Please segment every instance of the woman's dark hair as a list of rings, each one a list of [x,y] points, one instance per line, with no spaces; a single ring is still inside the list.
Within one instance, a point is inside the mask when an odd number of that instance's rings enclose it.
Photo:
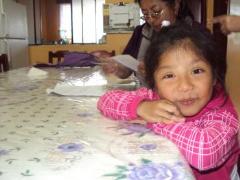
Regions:
[[[222,57],[221,53],[217,51],[219,49],[211,33],[206,29],[200,26],[191,26],[183,22],[179,22],[170,26],[162,28],[160,31],[155,34],[150,45],[147,50],[144,60],[145,68],[145,77],[147,84],[148,82],[149,87],[153,89],[155,87],[154,74],[158,67],[161,56],[168,50],[176,46],[177,47],[183,45],[183,43],[189,42],[191,43],[186,44],[196,53],[204,58],[211,67],[213,76],[217,81],[217,83],[220,83],[225,91],[225,79],[226,65],[223,69],[222,63],[221,65],[223,55]]]
[[[178,13],[177,18],[179,20],[183,20],[187,18],[191,18],[189,19],[194,20],[194,17],[190,9],[186,0],[181,0]],[[167,5],[172,6],[174,6],[176,1],[177,0],[160,0],[163,2],[167,3]],[[141,5],[141,1],[143,0],[135,0],[135,2],[136,2],[140,5]]]

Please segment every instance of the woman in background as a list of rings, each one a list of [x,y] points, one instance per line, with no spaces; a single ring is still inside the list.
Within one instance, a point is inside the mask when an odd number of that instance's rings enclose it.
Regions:
[[[134,31],[132,36],[122,54],[128,54],[141,61],[144,59],[145,53],[150,43],[152,36],[156,30],[158,31],[162,28],[160,27],[172,24],[179,20],[183,21],[191,25],[197,22],[193,22],[194,18],[191,12],[188,7],[186,0],[137,0],[140,6],[143,15],[141,19],[145,20],[145,23],[136,27]],[[123,79],[128,77],[132,74],[132,70],[129,69],[115,62],[110,60],[109,63],[103,66],[103,70],[106,74],[113,73],[118,77]],[[144,65],[141,62],[138,68],[140,74],[143,74]]]

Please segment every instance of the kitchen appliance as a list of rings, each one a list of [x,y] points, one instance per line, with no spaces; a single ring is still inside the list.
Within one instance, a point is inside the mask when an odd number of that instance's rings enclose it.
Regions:
[[[14,0],[0,0],[0,54],[7,54],[8,56],[9,61],[10,69],[13,69],[27,66],[29,65],[28,54],[28,42],[27,19],[27,15],[26,8],[23,4],[18,3]]]

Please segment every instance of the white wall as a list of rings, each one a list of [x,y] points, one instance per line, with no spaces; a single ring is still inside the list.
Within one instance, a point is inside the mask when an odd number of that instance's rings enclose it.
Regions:
[[[227,74],[227,84],[228,90],[238,110],[239,116],[240,114],[240,32],[238,33],[232,33],[232,34],[228,36],[227,58],[228,69]],[[230,14],[239,15],[240,15],[240,1],[238,0],[231,0],[230,7]]]

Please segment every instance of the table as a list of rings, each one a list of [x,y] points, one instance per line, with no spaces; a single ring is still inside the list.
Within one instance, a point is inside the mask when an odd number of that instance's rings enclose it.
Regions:
[[[57,82],[74,82],[81,81],[85,78],[90,79],[94,76],[88,76],[95,72],[99,72],[99,68],[57,69],[53,68],[43,70],[48,71],[48,77],[43,79],[33,79],[26,76],[30,68],[23,68],[0,74],[0,179],[7,180],[74,180],[101,180],[124,179],[133,179],[138,180],[157,179],[190,180],[194,178],[189,167],[175,145],[164,137],[155,135],[142,125],[133,123],[112,121],[102,116],[96,108],[97,97],[71,97],[54,95],[46,93],[46,89],[54,87]],[[104,82],[103,74],[101,78]]]

